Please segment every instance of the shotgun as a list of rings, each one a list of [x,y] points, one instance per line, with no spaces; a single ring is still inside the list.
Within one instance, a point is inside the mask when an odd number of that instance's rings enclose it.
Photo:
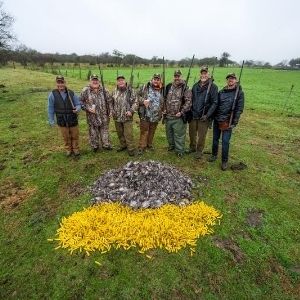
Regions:
[[[244,60],[243,60],[239,76],[239,80],[238,80],[235,94],[234,99],[232,106],[231,111],[229,122],[229,123],[228,127],[231,127],[233,119],[234,112],[236,105],[237,100],[239,93],[240,87],[240,83],[243,69],[244,65]]]

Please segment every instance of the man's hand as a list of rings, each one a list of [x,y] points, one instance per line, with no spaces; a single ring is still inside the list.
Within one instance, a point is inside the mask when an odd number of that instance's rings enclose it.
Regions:
[[[207,115],[203,115],[200,119],[200,121],[205,122],[207,119]]]
[[[227,128],[231,130],[234,129],[236,125],[232,124],[232,125]]]
[[[182,116],[182,113],[180,112],[178,112],[175,116],[179,118],[180,117]]]
[[[126,116],[131,117],[132,116],[132,112],[128,111],[126,112]]]
[[[149,99],[145,99],[147,100],[143,100],[145,101],[143,102],[145,107],[147,107],[145,108],[149,107],[150,101]]]

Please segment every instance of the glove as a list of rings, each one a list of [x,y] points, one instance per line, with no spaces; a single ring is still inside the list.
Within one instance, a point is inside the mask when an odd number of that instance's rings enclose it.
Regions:
[[[200,119],[200,121],[204,122],[205,121],[207,120],[207,115],[203,115]]]

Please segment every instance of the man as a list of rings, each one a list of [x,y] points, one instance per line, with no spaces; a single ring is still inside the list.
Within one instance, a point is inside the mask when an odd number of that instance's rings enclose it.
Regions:
[[[158,123],[160,121],[162,114],[163,98],[161,78],[161,74],[154,74],[152,80],[142,87],[138,93],[138,111],[140,119],[140,131],[139,150],[139,154],[144,154],[142,153],[147,149],[154,151],[153,140]]]
[[[205,145],[205,141],[209,125],[211,121],[211,118],[217,106],[218,100],[218,90],[217,86],[213,83],[213,79],[209,77],[208,67],[202,67],[200,71],[200,78],[199,82],[195,83],[192,89],[192,112],[193,118],[189,125],[190,147],[190,153],[195,152],[195,158],[198,159],[202,158],[203,154],[203,150]]]
[[[183,120],[185,113],[189,111],[191,107],[191,92],[186,85],[185,81],[180,78],[182,74],[180,70],[174,71],[174,81],[166,86],[166,98],[164,102],[164,109],[166,129],[167,138],[169,146],[168,151],[173,151],[174,149],[178,156],[178,157],[182,157],[184,153],[186,130],[187,125]]]
[[[105,150],[112,150],[109,134],[109,119],[111,115],[112,110],[110,96],[108,91],[101,86],[99,80],[98,75],[91,75],[90,80],[89,86],[83,88],[81,93],[80,100],[82,104],[82,108],[86,111],[87,122],[89,127],[89,138],[91,147],[94,152],[97,152],[101,147]]]
[[[79,149],[79,140],[78,113],[81,108],[80,104],[79,99],[72,90],[69,90],[66,86],[66,82],[63,76],[56,76],[56,82],[57,88],[50,93],[48,97],[48,114],[49,122],[50,126],[55,126],[54,115],[56,115],[56,121],[59,128],[63,137],[65,146],[66,154],[69,158],[73,153],[75,157],[79,157],[80,154]]]
[[[213,134],[212,156],[209,160],[211,163],[217,159],[219,140],[222,134],[222,161],[221,168],[224,172],[228,167],[228,160],[230,140],[232,133],[232,129],[237,126],[239,120],[244,108],[244,93],[241,86],[239,86],[239,90],[237,96],[235,107],[233,113],[232,109],[235,96],[237,89],[237,79],[235,73],[231,73],[226,76],[227,84],[219,93],[218,98],[218,106],[214,115]],[[231,115],[232,114],[232,124],[229,124]]]
[[[118,152],[123,151],[127,149],[129,156],[134,156],[135,152],[135,147],[133,135],[133,115],[136,109],[136,96],[132,88],[128,87],[124,76],[120,74],[117,78],[117,86],[112,95],[113,117],[115,122],[115,126],[119,140],[120,146],[117,150]]]

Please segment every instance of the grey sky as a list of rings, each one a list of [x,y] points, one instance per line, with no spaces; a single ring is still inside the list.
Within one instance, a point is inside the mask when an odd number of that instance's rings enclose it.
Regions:
[[[16,18],[14,30],[20,42],[32,48],[42,52],[50,52],[88,54],[96,54],[117,49],[125,53],[133,53],[143,57],[150,58],[155,55],[160,57],[164,56],[169,59],[177,59],[189,56],[195,53],[196,57],[219,56],[224,51],[230,52],[232,60],[250,59],[268,61],[272,63],[276,63],[284,59],[300,57],[300,40],[298,34],[300,27],[300,0],[214,0],[208,1],[198,0],[176,0],[170,1],[146,0],[105,0],[66,0],[62,1],[54,0],[3,0],[5,9]]]

